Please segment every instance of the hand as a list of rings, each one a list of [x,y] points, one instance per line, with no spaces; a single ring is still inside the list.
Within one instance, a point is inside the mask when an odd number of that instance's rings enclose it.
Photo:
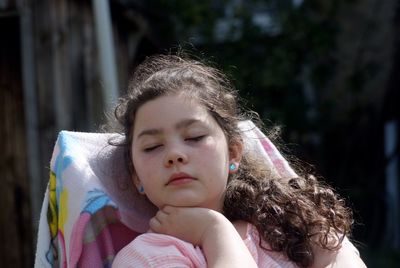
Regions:
[[[229,228],[228,225],[232,225],[221,213],[207,208],[191,207],[175,207],[167,206],[160,210],[159,210],[155,216],[150,221],[150,227],[152,231],[165,234],[170,235],[195,245],[202,245],[206,238],[216,231],[214,228]]]
[[[233,224],[220,213],[211,209],[192,207],[174,207],[166,206],[155,215],[150,221],[150,228],[155,232],[171,235],[175,237],[195,245],[201,246],[207,261],[207,266],[211,268],[227,267],[234,268],[245,267],[249,268],[258,267],[256,263]]]

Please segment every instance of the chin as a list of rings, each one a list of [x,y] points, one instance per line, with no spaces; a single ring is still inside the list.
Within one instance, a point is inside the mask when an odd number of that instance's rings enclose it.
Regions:
[[[202,202],[199,202],[199,201],[192,198],[179,197],[171,202],[170,201],[171,206],[182,207],[203,207],[202,204]]]

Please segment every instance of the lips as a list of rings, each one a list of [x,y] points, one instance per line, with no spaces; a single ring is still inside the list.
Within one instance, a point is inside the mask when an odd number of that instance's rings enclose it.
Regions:
[[[187,183],[196,179],[185,173],[176,173],[171,176],[166,184],[167,185],[178,185]]]

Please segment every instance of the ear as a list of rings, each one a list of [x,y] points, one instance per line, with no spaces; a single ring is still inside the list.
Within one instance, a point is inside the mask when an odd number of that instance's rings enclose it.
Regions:
[[[236,169],[229,172],[234,173],[236,172],[240,162],[242,158],[243,152],[243,143],[240,141],[234,141],[236,142],[232,142],[229,147],[229,160],[231,164],[235,164],[236,168]]]
[[[143,186],[140,180],[136,174],[136,173],[135,171],[132,175],[132,180],[134,184],[134,186],[137,190],[139,194],[145,195],[145,192],[144,191],[140,191],[140,188],[144,189],[143,188]]]

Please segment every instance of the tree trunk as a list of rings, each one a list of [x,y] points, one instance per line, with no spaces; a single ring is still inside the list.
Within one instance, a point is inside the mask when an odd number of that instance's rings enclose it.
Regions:
[[[0,267],[32,267],[33,262],[32,231],[28,177],[26,153],[26,133],[25,129],[21,68],[21,62],[19,17],[16,14],[0,18],[0,36],[2,36],[0,51],[0,119],[1,123],[0,132],[0,138],[2,151],[0,154],[0,202],[2,210],[0,214]]]

